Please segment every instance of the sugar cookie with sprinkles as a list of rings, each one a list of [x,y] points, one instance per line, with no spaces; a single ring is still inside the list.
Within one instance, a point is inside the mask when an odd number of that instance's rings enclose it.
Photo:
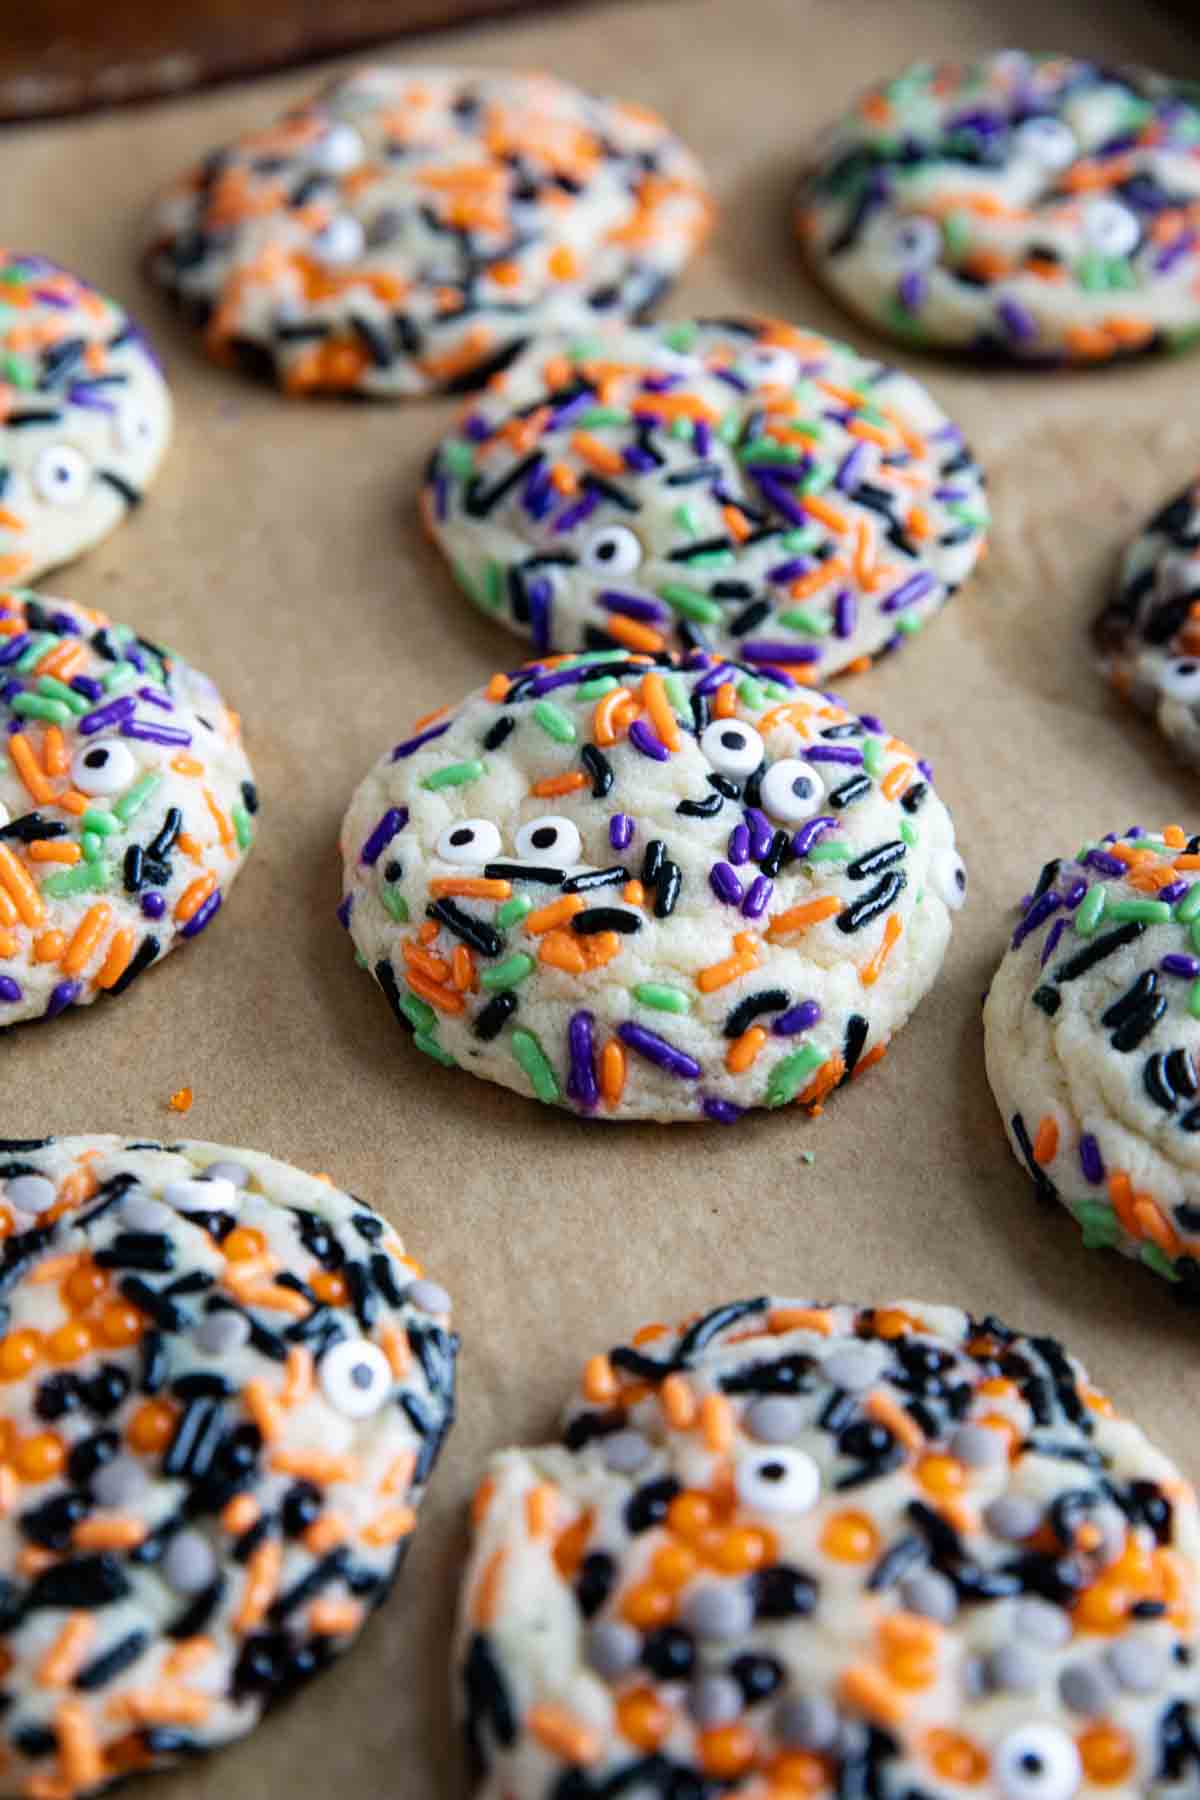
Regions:
[[[86,1137],[0,1142],[3,1419],[0,1423],[0,1610],[4,1640],[1,1794],[31,1800],[74,1800],[132,1772],[193,1756],[250,1732],[268,1707],[334,1662],[388,1591],[410,1542],[417,1508],[453,1414],[455,1353],[446,1290],[423,1276],[391,1226],[372,1208],[329,1182],[258,1153],[197,1142],[166,1145]]]
[[[119,994],[171,950],[199,935],[211,923],[251,847],[259,799],[237,722],[208,678],[126,625],[114,624],[101,613],[27,590],[0,592],[0,849],[0,1028]]]
[[[0,585],[33,579],[45,570],[68,561],[109,534],[141,500],[166,451],[171,429],[171,399],[161,369],[145,338],[117,303],[43,257],[0,250]]]
[[[971,64],[921,63],[869,91],[817,146],[797,202],[797,228],[821,280],[848,309],[903,341],[1017,361],[1093,364],[1149,350],[1184,348],[1200,333],[1200,245],[1192,218],[1200,196],[1200,88],[1139,69],[1106,67],[1073,58],[1000,51]]]
[[[983,546],[988,516],[982,476],[958,432],[918,381],[813,332],[768,319],[730,318],[647,328],[534,347],[474,403],[431,459],[422,503],[426,525],[466,593],[484,611],[532,639],[538,651],[624,647],[639,651],[706,648],[756,664],[782,666],[806,683],[864,667],[923,627],[969,574]]]
[[[238,357],[294,394],[336,390],[388,397],[472,388],[506,365],[531,338],[546,331],[591,329],[598,321],[640,316],[668,287],[707,233],[711,209],[702,172],[691,154],[656,116],[640,106],[592,97],[547,75],[372,66],[336,80],[312,100],[213,154],[163,198],[155,212],[149,271],[182,304],[219,360]]]
[[[437,716],[382,758],[360,786],[343,824],[344,894],[340,914],[362,959],[420,1049],[437,1060],[590,1118],[734,1122],[748,1106],[819,1108],[834,1088],[873,1065],[937,976],[967,883],[950,819],[923,760],[872,716],[858,718],[837,701],[697,653],[684,661],[619,653],[563,658],[495,678],[451,713]]]
[[[1119,694],[1151,719],[1185,761],[1200,765],[1200,484],[1197,480],[1162,508],[1130,545],[1123,559],[1115,594],[1094,624],[1093,633],[1105,674]]]
[[[1022,903],[1019,922],[992,984],[984,1012],[988,1073],[1013,1149],[1043,1197],[1060,1199],[1078,1222],[1088,1247],[1116,1248],[1166,1277],[1187,1304],[1200,1304],[1200,921],[1200,839],[1173,825],[1156,834],[1134,827],[1049,862]]]
[[[918,1303],[866,1308],[761,1298],[724,1305],[677,1328],[656,1324],[587,1363],[556,1443],[497,1455],[478,1491],[455,1661],[479,1800],[701,1800],[727,1794],[769,1800],[799,1795],[1053,1800],[1194,1794],[1200,1774],[1195,1665],[1200,1527],[1193,1488],[1052,1337],[1016,1334],[996,1319]]]

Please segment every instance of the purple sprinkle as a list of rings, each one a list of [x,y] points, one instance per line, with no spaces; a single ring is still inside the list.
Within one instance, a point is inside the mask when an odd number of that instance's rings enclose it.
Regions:
[[[694,690],[696,695],[707,695],[723,684],[727,679],[731,679],[736,673],[727,663],[719,661],[703,678],[696,686]]]
[[[773,1034],[779,1036],[794,1036],[807,1030],[820,1021],[822,1014],[821,1006],[814,1000],[806,1000],[776,1016],[771,1027]]]
[[[462,434],[468,441],[479,442],[485,441],[492,436],[492,428],[486,419],[477,413],[472,413],[462,423]]]
[[[344,929],[349,929],[351,915],[353,908],[353,894],[347,894],[339,903],[336,909],[336,916]]]
[[[617,1035],[629,1048],[664,1070],[684,1079],[698,1079],[703,1071],[699,1063],[658,1035],[630,1020],[618,1027]]]
[[[752,883],[741,908],[743,916],[749,919],[758,919],[765,910],[773,892],[773,882],[761,873]]]
[[[1188,892],[1188,882],[1181,880],[1177,880],[1160,889],[1157,896],[1160,901],[1170,904],[1174,904]]]
[[[626,466],[631,470],[638,473],[649,473],[659,466],[655,457],[641,445],[629,445],[621,451],[622,458]]]
[[[81,985],[78,981],[69,980],[59,983],[52,991],[45,1010],[45,1017],[53,1018],[75,1002],[80,992]]]
[[[880,610],[886,613],[891,613],[902,610],[918,602],[936,588],[937,584],[936,578],[927,571],[919,571],[911,576],[889,595],[880,602]]]
[[[763,813],[758,808],[746,808],[744,812],[744,819],[749,831],[750,841],[750,856],[753,861],[758,862],[765,856],[773,840],[773,830]]]
[[[909,312],[914,313],[919,311],[926,295],[928,283],[924,274],[916,270],[909,270],[902,276],[897,286],[897,296],[902,306]]]
[[[733,1103],[711,1095],[703,1100],[702,1111],[707,1118],[723,1125],[732,1125],[740,1119],[744,1110]]]
[[[814,565],[811,558],[800,556],[788,560],[768,570],[767,579],[773,583],[786,583],[805,575]]]
[[[799,461],[793,464],[767,463],[744,464],[744,473],[757,482],[762,476],[789,487],[799,485],[814,464],[812,456],[805,451]]]
[[[916,766],[918,771],[926,782],[933,782],[933,771],[932,766],[926,758],[918,758]],[[882,725],[878,725],[873,728],[882,731]]]
[[[631,816],[619,812],[610,818],[609,827],[610,846],[618,851],[629,846],[634,834],[634,822]]]
[[[125,645],[122,651],[123,660],[132,665],[139,673],[144,674],[147,666],[145,655],[137,645],[130,643]]]
[[[561,512],[554,523],[553,529],[556,534],[565,534],[587,519],[600,503],[600,493],[594,489],[587,489],[580,498]]]
[[[22,999],[22,991],[16,981],[6,976],[0,976],[0,1000],[6,1003],[14,1004]]]
[[[33,641],[32,633],[24,632],[9,639],[0,649],[0,666],[8,666],[18,661],[25,651]]]
[[[359,861],[365,866],[373,866],[391,841],[408,823],[409,813],[406,807],[387,809],[363,845]]]
[[[1067,925],[1066,917],[1061,916],[1054,921],[1046,937],[1039,961],[1039,966],[1044,968],[1056,949],[1060,939]]]
[[[162,710],[173,712],[174,706],[170,699],[159,690],[148,686],[144,686],[137,690],[138,697]]]
[[[1075,910],[1082,901],[1088,890],[1088,883],[1082,878],[1076,878],[1069,887],[1064,897],[1064,906],[1069,910]]]
[[[660,762],[669,760],[670,752],[644,720],[638,719],[630,727],[628,735],[630,741],[638,751],[647,757]]]
[[[101,698],[104,691],[101,683],[90,677],[79,675],[70,680],[70,687],[93,704]]]
[[[878,716],[873,714],[864,713],[859,716],[859,723],[869,731],[879,735],[886,735],[886,729],[882,721]],[[833,701],[834,696],[825,696]]]
[[[605,590],[598,595],[599,603],[609,611],[651,624],[667,616],[667,608],[657,601],[645,597],[612,590]]]
[[[181,927],[180,935],[185,938],[191,938],[203,931],[221,907],[223,899],[222,893],[218,888],[206,900],[193,916]]]
[[[132,717],[136,710],[137,702],[133,696],[122,696],[91,712],[82,717],[79,723],[80,732],[84,735],[91,735]]]
[[[185,748],[191,745],[193,740],[191,733],[178,727],[154,724],[147,721],[140,721],[135,718],[126,718],[119,727],[122,736],[140,741],[152,742],[160,745]]]
[[[863,752],[852,745],[840,744],[834,745],[814,746],[805,750],[806,760],[816,763],[821,762],[855,766],[861,766],[863,762]]]
[[[553,589],[550,581],[544,577],[538,577],[526,584],[526,596],[529,604],[531,630],[536,650],[542,654],[548,649],[550,640]]]
[[[585,388],[554,409],[545,429],[551,431],[560,429],[576,418],[578,414],[589,409],[594,403],[594,394]]]
[[[1011,948],[1015,950],[1057,910],[1062,906],[1062,897],[1051,889],[1034,902],[1016,928],[1011,941]]]
[[[1085,1177],[1090,1184],[1098,1185],[1105,1180],[1105,1168],[1097,1140],[1091,1133],[1083,1133],[1080,1138],[1078,1148],[1080,1164]]]
[[[1174,264],[1192,251],[1197,241],[1195,232],[1186,231],[1175,238],[1160,251],[1153,264],[1154,273],[1162,273],[1172,268]]]
[[[963,501],[969,498],[967,489],[950,485],[934,487],[933,498],[943,502],[952,502]]]
[[[709,371],[729,385],[742,392],[748,392],[751,387],[751,383],[736,375],[733,371],[726,368]]]
[[[1161,960],[1160,967],[1164,973],[1192,980],[1200,974],[1200,958],[1180,953],[1173,953],[1166,954]]]
[[[555,670],[538,676],[531,681],[526,691],[529,697],[540,697],[554,690],[565,686],[576,685],[588,679],[594,672],[593,668],[578,665],[570,668]]]
[[[821,815],[808,820],[792,837],[792,848],[799,859],[808,855],[817,839],[827,831],[836,827],[837,821],[833,815]]]
[[[807,526],[810,521],[802,506],[788,493],[784,484],[773,474],[758,473],[754,478],[763,496],[773,508],[794,524],[801,527]]]
[[[78,621],[71,615],[61,610],[51,615],[50,621],[52,628],[61,635],[82,636],[82,628]]]
[[[1018,343],[1026,342],[1037,336],[1038,326],[1030,311],[1009,296],[997,302],[996,313],[1009,338]]]
[[[417,749],[447,732],[451,721],[446,720],[432,726],[410,739],[402,742],[394,747],[390,760],[394,762],[408,757],[415,753]]]
[[[449,482],[444,472],[439,469],[434,477],[434,500],[436,516],[439,522],[444,522],[447,517],[449,506]]]
[[[741,866],[748,860],[750,847],[750,833],[745,823],[738,823],[730,833],[727,848],[728,861],[735,866]]]
[[[1114,878],[1123,875],[1125,871],[1125,865],[1119,860],[1106,854],[1098,849],[1092,849],[1082,861],[1102,875]]]
[[[67,386],[67,398],[69,403],[87,410],[98,411],[113,414],[117,411],[115,403],[101,391],[97,390],[92,382],[75,382]]]
[[[153,920],[160,919],[166,911],[166,899],[159,893],[150,890],[141,897],[141,911],[146,918]]]
[[[709,874],[710,885],[717,898],[725,904],[737,906],[743,899],[743,887],[733,868],[727,862],[717,861],[711,868]]]
[[[711,446],[711,428],[706,420],[696,420],[693,431],[693,443],[697,456],[706,457]]]
[[[679,371],[664,371],[656,375],[647,374],[643,378],[641,384],[641,391],[645,393],[663,393],[668,392],[677,386],[682,377]]]
[[[819,661],[822,653],[817,645],[802,645],[780,640],[754,639],[743,641],[740,647],[741,655],[747,660],[756,664],[793,663],[807,664]]]
[[[572,1015],[568,1026],[569,1070],[566,1085],[567,1094],[583,1109],[592,1110],[598,1104],[599,1092],[595,1073],[593,1037],[594,1017],[589,1011],[578,1011]]]
[[[869,454],[866,444],[859,440],[849,451],[840,464],[835,476],[835,486],[845,492],[850,492],[862,477],[864,472],[863,466]]]

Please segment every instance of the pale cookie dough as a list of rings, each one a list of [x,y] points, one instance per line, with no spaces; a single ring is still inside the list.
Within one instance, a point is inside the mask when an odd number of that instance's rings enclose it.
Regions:
[[[1153,349],[1182,349],[1200,332],[1200,245],[1192,216],[1200,195],[1200,88],[1139,69],[1106,67],[1073,58],[1000,51],[972,64],[921,63],[868,92],[817,146],[797,200],[797,226],[815,271],[846,308],[906,342],[1019,361],[1094,363]]]
[[[659,299],[707,233],[711,207],[698,163],[659,118],[639,106],[592,97],[547,75],[370,66],[336,80],[308,103],[216,152],[158,202],[148,263],[152,276],[180,301],[219,360],[239,357],[292,392],[345,391],[391,397],[477,387],[545,330],[588,330],[600,321],[639,316]]]
[[[66,601],[17,589],[0,594],[0,849],[0,1028],[121,993],[164,954],[201,933],[215,916],[252,843],[258,796],[237,723],[208,678],[126,626]]]
[[[108,535],[141,500],[166,451],[171,429],[171,399],[159,365],[144,337],[118,304],[45,258],[0,249],[0,586],[28,580],[69,560]]]
[[[1194,483],[1163,507],[1130,545],[1122,561],[1115,595],[1093,625],[1093,636],[1102,658],[1103,671],[1119,694],[1151,718],[1185,761],[1200,765],[1200,483]]]
[[[676,324],[537,345],[473,404],[430,461],[423,500],[426,525],[471,600],[546,651],[623,646],[637,650],[706,648],[813,682],[863,667],[922,628],[970,573],[983,546],[988,517],[982,475],[957,430],[918,381],[815,333],[770,319],[734,318]]]
[[[1126,1800],[1195,1794],[1200,1758],[1194,1715],[1199,1533],[1194,1491],[1134,1423],[1123,1419],[1054,1338],[1018,1335],[994,1319],[909,1301],[876,1309],[759,1298],[721,1307],[674,1330],[658,1324],[588,1363],[556,1444],[496,1455],[479,1491],[456,1650],[457,1678],[480,1800],[716,1800],[716,1796],[962,1800]]]
[[[353,1195],[265,1155],[203,1143],[128,1144],[108,1135],[0,1142],[0,1279],[6,1308],[0,1347],[3,1516],[0,1520],[0,1610],[5,1656],[0,1795],[73,1800],[129,1773],[215,1748],[250,1731],[268,1707],[329,1665],[350,1644],[395,1577],[453,1408],[455,1351],[445,1290],[423,1276],[386,1220]]]
[[[340,912],[361,957],[420,1048],[439,1061],[592,1118],[735,1121],[747,1106],[818,1108],[834,1087],[876,1062],[936,977],[967,882],[948,813],[932,787],[929,766],[873,717],[857,718],[836,701],[698,654],[683,662],[598,653],[501,676],[387,754],[360,785],[343,824],[344,896]]]
[[[1020,921],[991,986],[984,1013],[988,1075],[1012,1145],[1043,1197],[1060,1199],[1080,1224],[1088,1247],[1114,1247],[1175,1282],[1181,1299],[1200,1303],[1200,957],[1200,840],[1171,825],[1158,835],[1133,827],[1119,839],[1112,835],[1045,866],[1032,894],[1022,902]]]

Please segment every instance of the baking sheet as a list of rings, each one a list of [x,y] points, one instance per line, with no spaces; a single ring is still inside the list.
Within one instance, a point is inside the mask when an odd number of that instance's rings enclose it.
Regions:
[[[1005,1143],[984,1077],[978,1006],[1017,899],[1047,857],[1131,821],[1200,828],[1194,778],[1173,766],[1150,728],[1120,712],[1090,669],[1085,633],[1126,535],[1200,468],[1200,358],[1050,377],[975,372],[905,355],[963,427],[991,476],[996,523],[990,559],[943,616],[901,655],[852,683],[852,696],[931,757],[973,878],[941,981],[880,1066],[811,1123],[795,1112],[750,1117],[735,1129],[590,1126],[432,1064],[409,1046],[336,924],[338,822],[367,765],[419,715],[516,661],[513,639],[466,608],[417,530],[413,494],[423,460],[456,403],[365,406],[290,402],[209,366],[136,274],[141,210],[151,190],[201,151],[309,89],[312,71],[175,104],[6,135],[0,239],[56,256],[134,305],[167,354],[179,411],[175,445],[142,515],[49,587],[179,646],[240,706],[264,797],[260,843],[214,930],[116,1002],[10,1034],[0,1045],[0,1133],[187,1134],[262,1149],[334,1176],[384,1209],[455,1297],[464,1341],[460,1412],[399,1589],[352,1655],[235,1749],[142,1787],[162,1800],[240,1800],[298,1792],[410,1800],[461,1792],[444,1665],[468,1494],[491,1447],[545,1433],[582,1359],[640,1324],[753,1292],[948,1300],[1062,1337],[1194,1474],[1200,1465],[1199,1325],[1149,1272],[1085,1250],[1064,1212],[1039,1210]],[[854,0],[654,0],[455,34],[406,50],[428,61],[543,68],[658,107],[685,132],[711,169],[724,217],[710,248],[675,294],[671,310],[768,309],[869,344],[810,284],[786,234],[787,206],[802,138],[857,88],[916,54],[968,53],[1004,42],[1146,61],[1195,77],[1200,51],[1164,18],[1085,0]],[[167,1111],[168,1095],[189,1084],[196,1099],[186,1121]]]

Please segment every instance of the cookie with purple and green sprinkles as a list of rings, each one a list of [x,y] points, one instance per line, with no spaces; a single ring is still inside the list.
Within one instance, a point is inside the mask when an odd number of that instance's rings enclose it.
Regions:
[[[388,1221],[333,1183],[261,1154],[190,1141],[169,1145],[82,1136],[0,1142],[0,1279],[5,1301],[0,1367],[5,1399],[0,1429],[0,1609],[4,1641],[1,1793],[27,1800],[77,1800],[131,1773],[211,1750],[252,1730],[269,1706],[333,1663],[390,1588],[414,1529],[416,1511],[453,1414],[455,1351],[446,1290],[423,1276]]]
[[[215,152],[164,196],[155,213],[148,268],[182,305],[218,360],[239,358],[292,393],[344,392],[393,397],[478,387],[541,332],[590,330],[600,321],[640,316],[661,297],[707,233],[712,210],[703,173],[689,151],[658,117],[643,107],[589,95],[548,75],[378,65],[340,76],[309,102]]]
[[[706,649],[815,683],[844,670],[860,670],[922,628],[970,573],[983,547],[988,518],[983,477],[957,430],[917,380],[808,330],[768,319],[729,318],[643,328],[536,345],[472,404],[429,463],[422,504],[426,527],[474,604],[548,651],[626,647],[638,651]]]
[[[718,1307],[675,1328],[656,1323],[587,1363],[555,1443],[496,1455],[479,1489],[455,1655],[460,1699],[479,1800],[588,1800],[630,1793],[646,1800],[769,1800],[980,1796],[980,1800],[1161,1800],[1194,1792],[1200,1769],[1196,1671],[1200,1528],[1193,1488],[1057,1342],[946,1306],[817,1304],[761,1297]]]
[[[1102,660],[1103,672],[1120,696],[1149,717],[1185,761],[1200,765],[1200,481],[1193,482],[1159,511],[1126,550],[1112,599],[1094,623],[1093,637]]]
[[[796,226],[819,278],[850,311],[907,343],[1040,363],[1097,363],[1149,350],[1185,348],[1200,332],[1200,246],[1192,218],[1200,195],[1200,87],[1142,70],[1009,50],[969,63],[922,63],[869,90],[817,146],[797,198]]]
[[[237,721],[210,680],[164,648],[96,611],[24,589],[0,592],[0,914],[0,1028],[120,994],[172,949],[200,935],[214,919],[252,844],[258,797]]]
[[[359,786],[343,824],[344,896],[339,913],[362,959],[419,1048],[434,1059],[588,1118],[734,1122],[747,1107],[820,1106],[835,1087],[874,1064],[937,976],[966,881],[950,818],[919,755],[872,716],[857,717],[834,698],[708,655],[650,658],[616,651],[556,659],[502,675],[387,753]]]
[[[991,986],[984,1013],[988,1075],[1014,1151],[1044,1197],[1060,1199],[1078,1222],[1089,1247],[1116,1248],[1169,1279],[1185,1302],[1200,1303],[1200,884],[1200,839],[1173,825],[1153,834],[1135,826],[1047,863],[1021,906],[1019,922]]]

